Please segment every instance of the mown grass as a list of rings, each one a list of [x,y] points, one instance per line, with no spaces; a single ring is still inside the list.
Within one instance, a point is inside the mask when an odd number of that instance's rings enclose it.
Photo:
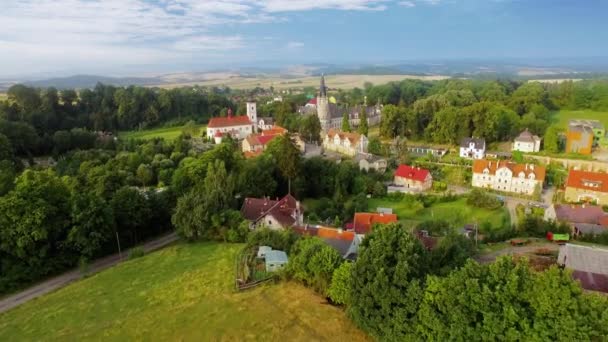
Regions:
[[[176,138],[181,134],[183,130],[183,126],[175,126],[177,127],[159,128],[144,130],[124,131],[118,133],[119,138],[126,139],[142,139],[144,140],[156,138],[162,138],[166,140],[172,140]],[[204,133],[206,129],[206,125],[197,125],[200,131],[199,135]]]
[[[283,283],[268,285],[241,293],[234,292],[234,258],[243,245],[210,243],[177,245],[124,263],[0,315],[0,341],[43,340],[70,341],[95,340],[127,341],[134,340],[156,340],[163,341],[272,340],[299,341],[322,340],[358,341],[367,340],[366,336],[352,325],[341,309],[324,304],[325,300],[307,288],[295,283]]]
[[[568,125],[568,121],[572,119],[583,119],[598,120],[608,127],[608,112],[601,112],[589,110],[561,110],[552,114],[552,123],[562,128],[566,129]]]
[[[388,208],[392,208],[394,214],[397,214],[398,219],[403,222],[414,225],[424,221],[441,219],[449,222],[455,227],[459,228],[468,223],[476,223],[481,224],[489,221],[494,229],[502,228],[503,224],[508,218],[508,211],[504,208],[493,210],[478,208],[470,206],[466,203],[466,199],[462,198],[452,202],[442,203],[435,204],[427,208],[423,208],[420,203],[417,204],[412,201],[404,200],[395,200],[388,198],[383,198],[379,199],[369,199],[369,210],[375,212],[378,207]]]

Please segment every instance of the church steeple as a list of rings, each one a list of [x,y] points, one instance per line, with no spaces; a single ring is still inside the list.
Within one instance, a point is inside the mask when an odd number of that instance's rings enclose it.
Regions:
[[[325,83],[324,74],[322,74],[320,83],[319,96],[322,97],[327,97],[327,89],[325,85]]]

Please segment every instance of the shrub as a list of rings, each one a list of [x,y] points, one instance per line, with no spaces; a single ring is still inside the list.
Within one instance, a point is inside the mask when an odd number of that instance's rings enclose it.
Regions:
[[[248,235],[247,240],[247,244],[249,247],[260,246],[268,246],[274,249],[282,250],[289,254],[294,243],[298,240],[298,236],[291,229],[278,231],[263,227],[257,229]]]
[[[294,278],[303,282],[314,289],[321,294],[326,295],[331,282],[334,271],[342,262],[342,258],[336,250],[326,244],[321,240],[315,237],[312,238],[308,237],[299,240],[294,244],[288,265],[288,271]]]
[[[143,247],[136,247],[132,249],[131,249],[129,253],[128,258],[129,260],[141,257],[145,255],[145,251],[144,251]]]
[[[483,208],[492,210],[500,208],[502,206],[502,202],[495,196],[492,195],[478,188],[472,190],[469,194],[467,198],[467,204],[480,208]]]
[[[351,274],[353,263],[349,262],[343,262],[339,267],[335,269],[332,277],[331,284],[328,290],[328,295],[333,302],[337,304],[347,305],[349,303],[349,299],[351,286]]]

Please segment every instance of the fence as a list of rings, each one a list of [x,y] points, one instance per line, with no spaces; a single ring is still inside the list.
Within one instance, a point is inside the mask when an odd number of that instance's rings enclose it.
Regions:
[[[255,266],[257,255],[258,245],[253,247],[246,247],[238,253],[235,259],[235,287],[237,291],[241,291],[252,288],[275,279],[275,276],[271,274],[264,277],[260,279],[256,279]],[[252,270],[252,265],[254,266]]]

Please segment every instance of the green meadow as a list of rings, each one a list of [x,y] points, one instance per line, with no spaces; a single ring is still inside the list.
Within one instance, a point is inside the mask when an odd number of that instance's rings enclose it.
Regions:
[[[157,138],[162,138],[166,140],[172,140],[176,138],[181,134],[182,134],[183,126],[175,126],[177,127],[159,128],[152,129],[146,130],[142,130],[124,131],[118,133],[118,137],[124,139],[140,139],[145,140]],[[197,127],[200,131],[201,135],[205,130],[207,125],[197,125]]]

